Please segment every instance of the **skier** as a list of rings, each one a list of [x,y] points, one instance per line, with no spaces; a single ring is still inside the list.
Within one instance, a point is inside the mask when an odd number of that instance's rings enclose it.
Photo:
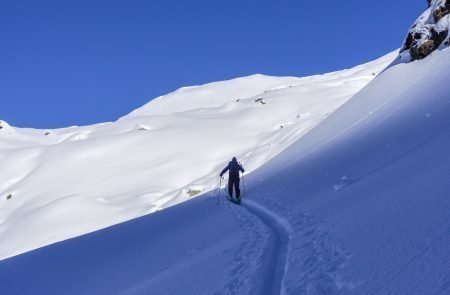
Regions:
[[[220,175],[221,178],[225,172],[229,171],[228,190],[229,195],[232,200],[233,198],[233,185],[236,193],[236,197],[237,201],[240,201],[240,187],[239,189],[240,178],[239,171],[245,172],[245,171],[241,164],[238,163],[236,157],[233,157],[233,158],[229,163],[222,171]]]

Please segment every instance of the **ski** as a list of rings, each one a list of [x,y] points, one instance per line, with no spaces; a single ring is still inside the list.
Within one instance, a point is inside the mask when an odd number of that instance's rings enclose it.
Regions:
[[[227,199],[231,202],[235,204],[240,205],[241,201],[240,199],[238,200],[239,199],[230,198],[228,195]]]

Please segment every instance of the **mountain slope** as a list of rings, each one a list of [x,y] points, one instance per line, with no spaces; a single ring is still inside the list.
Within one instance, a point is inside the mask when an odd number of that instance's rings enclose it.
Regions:
[[[342,294],[447,294],[450,290],[449,266],[450,262],[449,246],[450,210],[448,171],[450,140],[450,103],[446,81],[450,74],[450,51],[444,50],[421,61],[393,66],[385,71],[340,108],[271,160],[245,178],[246,192],[241,207],[230,203],[216,191],[159,212],[74,239],[55,244],[0,262],[1,285],[6,293],[31,294],[35,292],[76,294],[88,292],[99,294],[119,293],[130,294]]]
[[[49,130],[18,129],[1,122],[0,137],[0,159],[2,163],[0,190],[0,258],[5,258],[55,242],[77,236],[172,206],[217,186],[218,173],[232,156],[237,156],[244,164],[248,172],[254,170],[287,147],[324,119],[376,76],[395,57],[394,52],[376,61],[347,70],[304,78],[277,78],[258,75],[183,89],[157,99],[115,122],[88,126]]]
[[[295,223],[298,216],[305,216],[314,226],[310,235],[302,231],[302,224],[296,231],[295,244],[309,244],[302,241],[313,239],[321,248],[319,252],[312,244],[291,252],[288,271],[285,280],[290,292],[309,290],[312,295],[326,287],[327,293],[335,292],[361,294],[444,294],[450,291],[449,267],[450,257],[448,252],[450,220],[449,216],[450,204],[447,194],[450,185],[448,181],[450,110],[449,90],[446,81],[450,75],[449,66],[449,50],[443,50],[422,61],[395,66],[387,70],[323,122],[252,176],[247,182],[263,181],[255,189],[255,198],[282,216],[292,216],[291,223]],[[277,199],[284,205],[274,207],[274,191],[266,192],[275,182],[278,190]]]

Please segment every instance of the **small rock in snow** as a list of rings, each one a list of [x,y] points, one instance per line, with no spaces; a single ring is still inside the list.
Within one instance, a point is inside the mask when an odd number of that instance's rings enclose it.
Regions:
[[[259,98],[255,99],[255,103],[259,103],[258,102],[264,105],[265,103],[266,105],[266,103],[263,98],[264,97],[257,97]]]
[[[140,131],[151,130],[151,127],[148,126],[143,124],[138,124],[137,126],[136,124],[136,129]]]

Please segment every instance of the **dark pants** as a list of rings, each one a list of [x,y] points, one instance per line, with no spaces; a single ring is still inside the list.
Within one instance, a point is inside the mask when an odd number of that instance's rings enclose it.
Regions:
[[[229,178],[228,187],[228,192],[231,198],[233,195],[233,185],[235,190],[236,194],[236,197],[239,198],[240,198],[240,190],[239,185],[240,181],[239,177],[231,177]]]

